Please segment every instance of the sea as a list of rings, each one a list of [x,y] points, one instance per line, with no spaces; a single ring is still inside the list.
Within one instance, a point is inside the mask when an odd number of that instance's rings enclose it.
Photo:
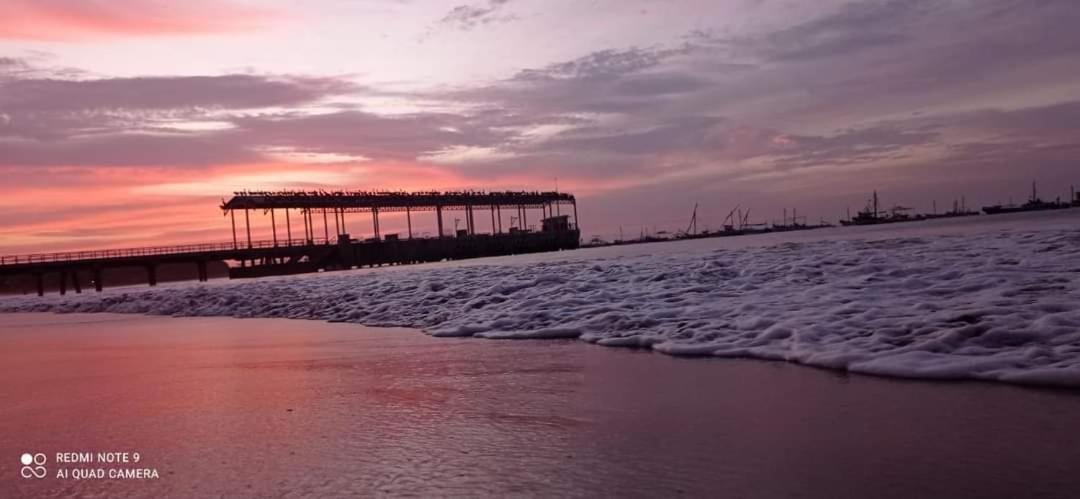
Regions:
[[[1080,493],[1080,430],[1080,393],[1068,383],[1020,383],[966,376],[899,377],[761,356],[677,356],[652,348],[601,348],[578,336],[503,341],[435,334],[427,327],[372,327],[357,321],[331,322],[320,316],[296,318],[189,317],[183,314],[87,313],[62,309],[59,296],[35,302],[39,310],[0,313],[0,497],[606,497],[888,498],[937,497],[1077,497]],[[376,280],[399,273],[526,268],[669,258],[827,241],[920,240],[973,237],[1038,230],[1067,234],[1080,228],[1075,213],[1029,214],[648,244],[350,272]],[[105,299],[147,292],[145,288],[106,290]],[[160,286],[165,293],[184,291],[191,283]]]

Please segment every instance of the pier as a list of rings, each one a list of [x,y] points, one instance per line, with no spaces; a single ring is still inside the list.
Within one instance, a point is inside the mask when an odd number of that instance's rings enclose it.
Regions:
[[[232,242],[8,256],[0,257],[0,276],[29,275],[34,278],[38,295],[44,295],[46,274],[59,275],[59,293],[81,293],[84,284],[102,292],[104,269],[136,266],[145,270],[148,285],[157,285],[157,268],[164,264],[190,264],[196,268],[199,282],[208,280],[207,264],[216,261],[228,262],[230,279],[351,269],[366,266],[396,265],[548,251],[578,248],[580,241],[576,200],[572,194],[555,192],[509,192],[243,191],[219,206],[230,222]],[[405,233],[383,233],[379,214],[404,212],[406,216]],[[358,213],[369,219],[371,237],[359,240],[350,236],[348,214]],[[435,237],[414,237],[413,217],[435,214],[437,233]],[[270,219],[271,239],[252,239],[252,214]],[[443,215],[448,211],[464,212],[465,228],[446,233]],[[530,217],[540,222],[538,231],[528,224]],[[489,232],[478,228],[490,216]],[[504,212],[508,212],[510,220],[504,227]],[[85,284],[79,276],[92,276]]]

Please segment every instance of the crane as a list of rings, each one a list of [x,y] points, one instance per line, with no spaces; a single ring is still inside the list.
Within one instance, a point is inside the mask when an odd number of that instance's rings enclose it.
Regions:
[[[695,235],[697,234],[697,215],[698,203],[695,203],[693,210],[692,216],[689,224],[685,232],[686,234]]]

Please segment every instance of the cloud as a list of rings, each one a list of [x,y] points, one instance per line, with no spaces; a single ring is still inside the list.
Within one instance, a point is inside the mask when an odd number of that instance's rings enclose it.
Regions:
[[[262,8],[254,8],[226,1],[192,0],[177,2],[158,0],[127,0],[120,2],[101,0],[7,0],[0,5],[0,39],[47,41],[75,41],[93,38],[132,36],[184,35],[254,30],[264,26],[276,18],[276,13]]]
[[[727,131],[722,127],[727,122],[723,117],[701,116],[688,116],[675,119],[669,122],[655,123],[647,128],[638,130],[608,130],[601,128],[583,128],[565,132],[539,146],[544,149],[556,149],[569,153],[586,153],[595,151],[634,156],[652,155],[676,152],[697,153],[712,150],[718,153],[725,147],[727,140]]]
[[[415,158],[420,161],[438,164],[448,164],[455,165],[460,164],[467,165],[487,163],[515,158],[514,154],[491,147],[481,147],[454,145],[440,150],[424,154]]]
[[[227,133],[204,134],[162,135],[138,133],[115,133],[78,137],[67,137],[62,140],[48,141],[17,139],[0,139],[0,166],[70,166],[89,167],[112,166],[209,166],[252,162],[262,160],[262,156],[229,138]]]
[[[679,210],[688,198],[818,204],[831,219],[847,203],[859,204],[870,189],[887,187],[889,196],[917,202],[946,198],[953,191],[984,189],[993,200],[1032,175],[1062,184],[1075,174],[1080,132],[1080,109],[1074,90],[1080,82],[1075,53],[1080,50],[1080,4],[1059,0],[1034,3],[1003,0],[929,2],[925,1],[863,0],[767,31],[701,34],[663,44],[599,50],[563,61],[518,70],[499,80],[461,87],[392,93],[393,98],[445,111],[380,114],[364,106],[364,98],[389,94],[339,78],[272,75],[229,75],[194,77],[93,78],[83,74],[42,74],[19,59],[0,59],[0,164],[46,167],[69,165],[124,167],[156,165],[193,171],[262,161],[289,162],[293,168],[359,168],[385,186],[432,178],[478,186],[527,186],[558,176],[562,186],[592,193],[605,204],[590,221],[599,226],[641,198],[671,199],[655,210]],[[446,25],[468,30],[503,15],[503,2],[456,9]],[[338,97],[350,100],[351,107],[331,106]]]
[[[776,147],[767,152],[771,159],[771,164],[785,170],[801,167],[851,165],[849,166],[868,165],[885,160],[896,160],[906,158],[918,147],[934,144],[940,137],[940,132],[929,130],[910,129],[882,125],[859,129],[850,129],[834,135],[820,136],[778,135],[775,140]]]
[[[895,46],[911,41],[918,26],[932,20],[932,16],[944,14],[948,10],[947,3],[933,0],[875,0],[847,4],[832,14],[742,42],[758,56],[771,61],[803,61],[826,57],[836,57],[877,47]]]
[[[101,79],[15,78],[0,82],[0,137],[43,140],[43,144],[3,142],[12,157],[34,164],[63,164],[77,152],[89,151],[85,158],[118,164],[101,151],[106,143],[135,148],[208,141],[203,155],[176,150],[176,163],[203,165],[216,153],[222,162],[251,161],[267,151],[289,151],[293,157],[362,158],[378,161],[439,163],[463,175],[526,175],[531,167],[582,178],[624,174],[648,178],[648,170],[734,176],[750,167],[782,170],[896,161],[954,141],[955,130],[926,129],[926,120],[903,120],[896,117],[917,101],[943,118],[989,107],[959,98],[972,83],[959,78],[961,71],[986,71],[987,57],[976,50],[994,40],[995,56],[1037,62],[1077,42],[1064,33],[1016,37],[1078,10],[1064,1],[1016,11],[1014,2],[906,2],[877,0],[850,4],[825,15],[770,32],[741,37],[701,35],[675,45],[598,51],[575,59],[520,71],[502,81],[456,90],[407,93],[396,97],[443,103],[468,110],[442,113],[427,112],[389,116],[356,109],[317,113],[305,108],[323,99],[374,91],[337,78],[243,75]],[[497,13],[505,1],[479,7],[461,6],[448,19],[472,23]],[[1046,77],[1020,66],[1011,67],[1007,77],[1035,85]],[[948,27],[965,23],[979,27],[959,40]],[[546,128],[554,131],[539,139],[526,131]],[[1035,121],[1009,124],[1015,128],[1035,128]],[[74,139],[51,152],[45,144]],[[218,124],[214,127],[184,126],[185,122]],[[963,62],[954,60],[955,53],[969,55]]]
[[[360,111],[343,111],[339,112],[313,115],[302,113],[268,114],[233,118],[238,132],[247,143],[278,147],[285,147],[298,152],[309,153],[359,155],[373,160],[412,161],[419,157],[456,146],[482,147],[497,144],[509,135],[505,132],[500,132],[482,124],[474,124],[469,117],[453,114],[428,113],[386,116]]]
[[[470,30],[478,26],[498,22],[506,22],[513,19],[513,16],[498,15],[511,0],[488,0],[487,4],[477,5],[460,5],[455,7],[439,21],[439,25],[461,30]]]
[[[0,109],[49,112],[59,111],[136,109],[147,110],[203,108],[218,109],[239,109],[278,106],[292,106],[312,102],[325,97],[358,91],[359,87],[344,80],[331,78],[250,75],[246,73],[217,76],[139,77],[72,80],[52,79],[16,79],[0,83]]]
[[[209,164],[217,154],[222,162],[247,161],[258,155],[242,152],[247,146],[236,142],[236,133],[221,133],[233,128],[232,115],[270,108],[286,108],[316,104],[325,99],[362,91],[361,87],[340,78],[235,74],[214,76],[81,79],[39,78],[33,74],[5,73],[0,69],[0,150],[4,151],[0,163],[7,165],[77,164],[94,165],[136,164],[149,158],[147,154],[156,150],[156,160],[151,164]],[[191,146],[201,150],[187,150]]]
[[[672,49],[635,48],[620,50],[604,50],[592,53],[573,60],[551,64],[543,68],[522,70],[511,79],[526,82],[592,79],[608,77],[621,77],[657,66],[673,55],[679,54],[684,51]]]

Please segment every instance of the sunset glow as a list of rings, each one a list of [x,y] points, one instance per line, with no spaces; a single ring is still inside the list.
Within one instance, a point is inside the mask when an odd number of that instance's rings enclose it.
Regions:
[[[788,206],[814,219],[834,219],[847,207],[859,208],[874,188],[893,201],[923,208],[964,196],[973,204],[1022,199],[1031,180],[1039,180],[1046,197],[1067,196],[1070,184],[1080,184],[1080,67],[1078,63],[1080,4],[1067,0],[1021,3],[1003,0],[927,2],[901,0],[790,2],[737,0],[668,2],[606,0],[597,2],[504,0],[215,2],[16,0],[0,4],[0,172],[3,176],[0,254],[228,240],[232,236],[217,204],[239,189],[555,189],[575,192],[581,203],[584,237],[684,224],[696,202],[700,218],[715,225],[738,203],[769,219]]]

